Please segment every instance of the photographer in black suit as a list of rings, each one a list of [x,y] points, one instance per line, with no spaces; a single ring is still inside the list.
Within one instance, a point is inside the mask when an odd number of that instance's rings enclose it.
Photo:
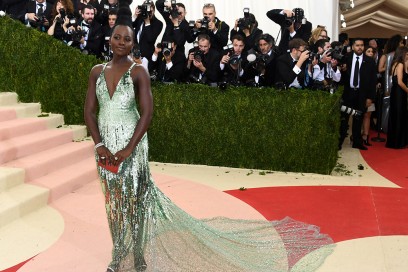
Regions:
[[[276,77],[276,85],[283,89],[290,88],[303,88],[307,85],[305,82],[306,73],[309,73],[306,70],[306,65],[309,59],[309,52],[307,49],[308,43],[303,40],[299,38],[295,38],[289,42],[289,48],[290,52],[280,55],[277,59],[276,68],[277,72]]]
[[[203,19],[197,20],[195,24],[194,37],[201,34],[206,34],[210,37],[211,47],[220,53],[222,52],[224,46],[226,46],[228,42],[229,26],[223,21],[216,17],[216,12],[214,4],[204,4],[202,12],[203,12]]]
[[[255,16],[251,13],[249,13],[249,8],[244,8],[244,14],[243,18],[236,19],[234,27],[230,32],[231,42],[233,37],[238,34],[245,38],[245,48],[246,50],[250,50],[251,48],[255,48],[255,46],[257,39],[263,32],[261,29],[258,29],[258,23],[256,20]]]
[[[31,1],[27,2],[25,10],[25,14],[23,18],[23,23],[24,23],[38,29],[39,30],[43,32],[47,31],[50,25],[51,17],[52,4],[47,3],[45,0],[38,0],[36,1]]]
[[[187,64],[187,68],[190,82],[197,83],[202,83],[212,85],[217,85],[220,79],[221,72],[220,71],[220,65],[219,65],[221,57],[217,50],[213,49],[210,41],[210,37],[206,34],[202,34],[197,37],[198,43],[198,47],[191,51],[188,56]]]
[[[186,58],[183,52],[176,49],[177,45],[171,40],[164,41],[164,40],[156,46],[155,51],[149,64],[149,70],[152,80],[166,83],[173,82],[179,82],[182,80]]]
[[[156,3],[156,7],[159,12],[163,17],[166,23],[166,27],[163,36],[163,40],[173,40],[177,44],[176,49],[184,54],[185,50],[185,43],[187,42],[192,43],[196,37],[193,37],[189,27],[189,23],[185,19],[186,12],[184,4],[180,3],[175,3],[172,1],[157,0]]]
[[[245,49],[244,39],[241,35],[237,34],[232,37],[232,43],[226,46],[225,53],[222,57],[220,63],[220,68],[223,75],[221,81],[236,86],[241,85],[241,78],[248,63],[247,58],[247,52],[243,49]]]
[[[368,107],[372,104],[376,96],[377,70],[374,60],[364,54],[364,40],[358,38],[353,40],[352,48],[353,52],[347,55],[343,97],[343,104],[346,106],[364,113]],[[361,116],[355,116],[354,114],[352,125],[352,147],[362,150],[367,150],[367,148],[363,145],[361,132],[362,122]],[[342,112],[339,148],[340,148],[347,134],[348,124],[350,115],[346,113]]]
[[[101,44],[103,40],[102,29],[101,25],[94,20],[95,8],[91,5],[88,4],[82,7],[81,13],[82,15],[82,20],[77,24],[75,24],[69,27],[68,32],[71,36],[71,40],[73,41],[72,45],[77,47],[85,54],[91,54],[100,57],[101,49]]]
[[[108,24],[108,19],[110,11],[115,10],[117,11],[119,7],[118,2],[118,0],[101,0],[99,4],[95,6],[97,9],[97,13],[95,17],[95,19],[98,23],[102,25],[102,27],[107,26]]]
[[[275,40],[270,34],[264,33],[257,39],[256,44],[256,49],[251,49],[247,52],[248,56],[247,58],[249,62],[244,72],[243,80],[246,85],[258,87],[270,87],[274,84],[275,80],[276,68],[276,63]]]
[[[155,45],[157,38],[162,30],[163,26],[163,23],[155,17],[155,4],[151,1],[146,1],[141,5],[136,7],[135,12],[136,20],[132,23],[135,30],[135,42],[140,45],[141,56],[146,58],[150,62],[152,55],[155,50]]]
[[[288,52],[289,46],[289,41],[295,38],[299,38],[307,42],[311,36],[312,24],[304,18],[304,13],[303,9],[299,8],[292,9],[294,10],[275,9],[268,11],[266,15],[269,18],[277,24],[281,26],[281,37],[278,48],[279,50],[279,54],[284,54]]]

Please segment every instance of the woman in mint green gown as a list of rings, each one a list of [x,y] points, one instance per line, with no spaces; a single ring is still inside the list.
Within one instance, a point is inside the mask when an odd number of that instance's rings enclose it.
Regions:
[[[113,30],[110,42],[113,53],[113,60],[103,65],[97,65],[91,70],[85,106],[85,120],[95,144],[96,161],[109,162],[119,167],[118,173],[113,173],[100,166],[97,166],[105,199],[106,210],[113,243],[112,260],[107,270],[112,272],[133,271],[187,272],[200,271],[206,272],[251,271],[257,272],[268,271],[314,271],[320,266],[333,249],[333,242],[329,236],[320,234],[318,227],[286,218],[280,221],[235,220],[226,218],[195,219],[172,203],[156,186],[151,177],[148,160],[148,142],[146,133],[152,117],[153,105],[149,77],[143,67],[134,63],[128,56],[133,46],[134,34],[131,25],[131,13],[129,7],[121,2],[116,25]],[[139,105],[139,112],[136,101]]]

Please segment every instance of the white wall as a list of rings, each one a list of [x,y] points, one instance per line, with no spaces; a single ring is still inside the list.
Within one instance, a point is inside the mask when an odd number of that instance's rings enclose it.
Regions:
[[[314,29],[318,25],[323,25],[327,28],[329,37],[331,37],[331,41],[338,40],[339,26],[339,9],[338,0],[322,0],[318,1],[314,0],[288,0],[284,1],[260,0],[177,0],[177,2],[183,3],[186,7],[186,21],[202,19],[202,8],[205,3],[213,3],[216,8],[216,14],[219,19],[224,21],[232,28],[236,19],[243,17],[243,7],[250,7],[250,12],[254,14],[259,24],[259,28],[265,33],[269,33],[276,39],[279,32],[279,27],[266,16],[267,11],[274,9],[292,9],[298,7],[304,9],[305,16],[312,24]],[[132,4],[132,12],[137,5],[143,4],[143,0],[134,0]],[[156,12],[157,18],[162,19],[160,13]]]

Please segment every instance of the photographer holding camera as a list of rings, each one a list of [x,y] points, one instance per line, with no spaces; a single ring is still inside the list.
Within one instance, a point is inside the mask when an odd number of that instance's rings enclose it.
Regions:
[[[191,50],[188,56],[187,64],[187,68],[190,82],[197,83],[202,83],[212,85],[216,85],[218,84],[221,72],[219,63],[221,58],[219,52],[212,48],[209,35],[204,34],[200,34],[197,39],[198,41],[198,47]]]
[[[153,54],[152,59],[149,63],[149,71],[154,80],[167,83],[172,82],[178,82],[182,81],[184,67],[186,60],[184,53],[176,49],[177,45],[171,40],[163,41],[157,45]]]
[[[107,61],[111,60],[113,56],[112,53],[109,42],[111,36],[112,30],[116,22],[117,16],[117,9],[113,9],[109,11],[108,18],[108,24],[102,27],[102,36],[104,41],[102,42],[101,47],[101,51],[102,59],[106,60]]]
[[[241,78],[248,63],[247,58],[247,54],[244,50],[245,46],[244,39],[241,35],[237,34],[231,38],[232,44],[227,45],[224,50],[226,54],[221,58],[220,64],[220,68],[223,74],[222,82],[228,83],[237,86],[241,84]]]
[[[258,87],[269,87],[273,85],[275,80],[276,68],[276,63],[275,40],[270,34],[264,33],[257,39],[256,44],[256,49],[251,49],[247,52],[248,56],[247,55],[248,64],[244,72],[243,81],[248,85]]]
[[[212,49],[216,50],[221,54],[223,47],[227,45],[228,41],[229,30],[229,26],[225,22],[220,20],[216,16],[216,12],[214,4],[204,4],[202,12],[203,12],[203,19],[197,20],[194,25],[193,34],[194,37],[201,34],[207,34],[210,38]]]
[[[47,32],[51,36],[62,41],[67,42],[69,36],[67,34],[69,22],[69,17],[73,17],[74,9],[73,4],[71,0],[58,0],[53,6],[51,14],[52,18],[52,23]]]
[[[81,11],[82,16],[82,20],[78,23],[74,22],[68,29],[68,34],[70,34],[72,41],[72,45],[79,48],[84,54],[90,54],[95,55],[99,57],[101,52],[101,45],[103,37],[102,33],[102,29],[101,25],[94,20],[95,9],[92,5],[88,4],[83,7]]]
[[[163,23],[155,17],[155,6],[152,1],[146,0],[143,4],[136,7],[135,12],[136,20],[132,23],[135,31],[135,42],[139,44],[142,57],[145,57],[150,63],[152,55],[155,50],[155,45],[157,38],[160,34],[163,27]]]
[[[118,4],[118,0],[101,0],[99,4],[94,6],[97,10],[95,18],[96,21],[102,25],[102,27],[108,25],[108,19],[110,11],[115,10],[117,11],[119,6]]]
[[[276,85],[283,89],[292,88],[303,88],[307,85],[305,81],[307,70],[307,63],[309,59],[308,43],[303,40],[304,39],[296,38],[289,42],[289,48],[290,52],[280,55],[277,59],[276,68],[277,72],[276,77]]]
[[[167,1],[163,0],[157,0],[156,5],[157,9],[164,19],[166,23],[166,27],[163,36],[163,40],[174,40],[175,44],[177,44],[176,49],[184,54],[185,50],[185,43],[187,42],[192,43],[196,37],[193,37],[190,30],[189,25],[185,18],[186,12],[184,4],[180,3],[176,3],[176,0]]]
[[[341,77],[341,73],[337,66],[339,61],[342,57],[341,50],[336,49],[332,49],[329,40],[323,39],[319,39],[315,44],[316,51],[313,59],[310,66],[311,70],[312,78],[312,88],[320,90],[329,90],[330,92],[334,92],[336,88],[336,84],[340,82]]]
[[[245,43],[245,49],[248,50],[254,47],[256,43],[256,39],[261,35],[262,35],[263,31],[257,28],[258,24],[258,23],[255,18],[255,16],[251,13],[249,13],[249,8],[244,8],[243,13],[244,11],[244,17],[242,18],[237,19],[235,22],[234,28],[232,29],[230,33],[230,37],[234,37],[235,35],[239,34],[246,39],[244,41]],[[232,38],[231,39],[232,42]]]
[[[27,2],[26,6],[24,19],[23,23],[24,23],[28,26],[34,27],[43,32],[46,32],[49,26],[49,22],[51,19],[51,14],[52,6],[44,0],[37,0],[35,1],[31,1]]]
[[[279,54],[284,54],[288,52],[289,46],[289,41],[295,38],[299,38],[307,42],[310,37],[312,28],[312,24],[304,18],[304,10],[300,8],[296,8],[292,10],[274,9],[267,12],[266,16],[277,24],[281,26],[281,37],[278,48],[279,50]]]

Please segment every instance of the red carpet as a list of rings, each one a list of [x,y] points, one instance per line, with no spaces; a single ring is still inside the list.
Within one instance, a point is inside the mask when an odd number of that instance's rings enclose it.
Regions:
[[[389,180],[402,187],[404,189],[388,188],[327,186],[323,187],[286,187],[249,189],[245,191],[234,190],[226,192],[244,201],[259,211],[269,220],[278,220],[288,216],[300,221],[320,226],[323,233],[327,233],[336,241],[340,241],[373,236],[396,235],[408,235],[408,149],[393,149],[385,148],[385,142],[381,143],[371,142],[373,146],[366,151],[360,153],[371,168]],[[376,137],[376,133],[372,132],[371,137]],[[381,137],[387,138],[382,134]]]
[[[244,201],[259,211],[269,220],[278,220],[287,216],[300,221],[319,226],[322,233],[328,233],[335,242],[372,236],[393,235],[408,235],[408,195],[406,189],[359,187],[326,186],[324,187],[285,187],[248,189],[244,191],[236,190],[226,192]]]
[[[370,141],[373,146],[368,148],[368,150],[361,153],[366,162],[370,165],[370,167],[381,175],[403,188],[408,188],[408,148],[402,149],[395,149],[385,148],[385,142],[379,143]],[[372,132],[370,138],[377,136],[377,133]],[[382,139],[387,137],[383,134],[381,134]]]

